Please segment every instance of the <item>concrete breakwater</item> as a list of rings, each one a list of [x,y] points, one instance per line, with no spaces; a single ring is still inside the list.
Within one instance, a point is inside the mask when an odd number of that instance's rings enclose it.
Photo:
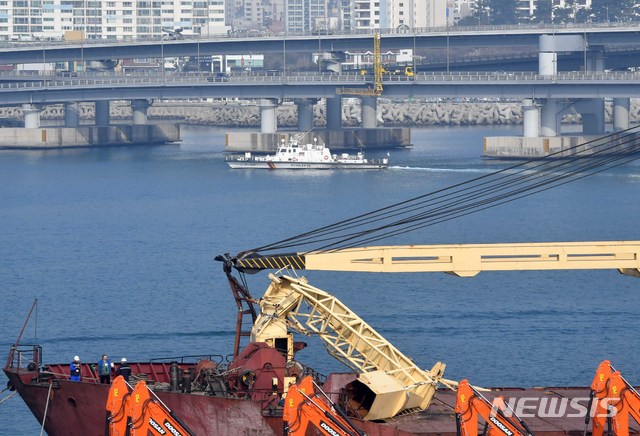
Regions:
[[[474,125],[519,124],[523,121],[520,102],[421,102],[417,101],[395,102],[379,98],[377,109],[377,120],[380,127],[389,127],[431,125]],[[260,127],[260,110],[256,102],[240,101],[210,102],[162,101],[156,101],[148,109],[149,120],[179,120],[187,124],[210,125],[234,127]],[[342,118],[344,126],[353,127],[361,125],[361,111],[358,99],[343,99]],[[278,125],[282,127],[297,127],[297,105],[290,103],[283,103],[277,109]],[[112,120],[126,120],[132,118],[132,111],[128,102],[111,102],[110,113]],[[40,115],[42,120],[62,120],[64,116],[64,105],[51,105],[43,107]],[[0,119],[11,120],[18,120],[22,118],[22,111],[20,107],[2,107],[0,111]],[[325,105],[321,103],[314,105],[314,124],[320,126],[326,123]],[[80,103],[80,120],[92,120],[94,116],[94,105],[90,103]],[[631,122],[640,122],[640,100],[632,99],[629,115]],[[582,120],[580,114],[570,114],[563,117],[563,123],[578,123]],[[610,121],[612,114],[612,105],[608,101],[605,105],[606,120]]]

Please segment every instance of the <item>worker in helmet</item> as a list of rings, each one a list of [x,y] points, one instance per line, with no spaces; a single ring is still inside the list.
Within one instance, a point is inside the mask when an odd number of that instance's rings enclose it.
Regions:
[[[127,362],[126,358],[122,357],[120,365],[115,375],[119,375],[123,376],[124,379],[127,383],[131,374],[131,369]]]
[[[77,355],[75,356],[74,356],[73,360],[70,364],[70,375],[69,379],[72,381],[76,382],[80,382],[81,380],[81,366],[80,359],[78,355]]]

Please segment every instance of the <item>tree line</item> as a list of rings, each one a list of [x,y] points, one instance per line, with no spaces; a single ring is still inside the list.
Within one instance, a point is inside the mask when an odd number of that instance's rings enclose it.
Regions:
[[[555,23],[559,24],[576,23],[587,23],[624,22],[640,20],[640,4],[633,0],[592,0],[590,7],[586,7],[586,0],[564,0],[564,6],[554,5],[558,1],[550,0],[537,0],[535,9],[531,15],[528,8],[519,8],[520,0],[477,0],[474,13],[459,20],[457,24],[464,26],[487,25],[503,25],[527,23],[531,24],[542,23]]]

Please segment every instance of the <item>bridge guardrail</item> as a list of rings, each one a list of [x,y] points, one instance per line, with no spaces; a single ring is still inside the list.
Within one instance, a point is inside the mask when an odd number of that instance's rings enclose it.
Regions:
[[[189,84],[218,87],[239,85],[288,84],[330,83],[338,85],[363,85],[371,81],[373,77],[348,74],[292,74],[279,76],[247,75],[231,76],[228,82],[209,82],[206,75],[195,76],[191,75],[139,76],[123,75],[101,76],[82,76],[70,78],[61,78],[46,76],[38,80],[16,82],[0,83],[0,90],[57,88],[68,88],[88,86],[119,86],[126,85],[137,86],[180,85]],[[528,73],[455,73],[451,74],[439,73],[418,73],[415,77],[397,76],[388,76],[383,79],[383,84],[434,83],[447,83],[454,82],[475,84],[482,82],[513,84],[536,82],[571,83],[580,82],[584,83],[605,81],[640,82],[640,72],[594,72],[590,73],[566,72],[553,76]]]

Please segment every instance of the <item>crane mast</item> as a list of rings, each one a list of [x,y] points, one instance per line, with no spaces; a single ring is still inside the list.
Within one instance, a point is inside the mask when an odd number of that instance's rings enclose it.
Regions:
[[[435,394],[437,385],[442,379],[445,365],[439,362],[429,371],[424,371],[334,296],[309,284],[305,278],[295,278],[287,275],[277,276],[270,274],[271,284],[260,301],[260,311],[251,334],[251,342],[265,342],[272,346],[287,341],[287,349],[292,349],[293,340],[288,336],[287,326],[303,334],[318,336],[332,356],[359,374],[355,388],[373,402],[362,418],[368,420],[389,418],[404,410],[417,408],[426,409]]]
[[[319,337],[331,355],[356,372],[359,376],[350,386],[361,400],[358,412],[364,420],[388,419],[401,412],[427,409],[439,383],[451,386],[456,384],[443,378],[445,363],[437,362],[429,371],[421,369],[334,296],[309,284],[306,278],[269,274],[271,284],[259,302],[260,313],[255,319],[250,335],[252,342],[262,342],[285,353],[288,360],[294,360],[293,330],[305,334]],[[244,273],[270,269],[378,272],[444,272],[463,277],[472,277],[484,271],[613,269],[630,276],[640,277],[640,241],[600,241],[596,242],[579,242],[386,246],[339,249],[331,251],[281,254],[262,256],[256,253],[244,253],[233,258],[228,255],[215,258],[224,262],[225,271],[229,277],[232,267]],[[243,313],[255,316],[254,301],[247,292],[236,298],[239,302],[239,317],[236,335],[242,334],[241,321]],[[250,305],[251,311],[244,310],[242,304]]]

